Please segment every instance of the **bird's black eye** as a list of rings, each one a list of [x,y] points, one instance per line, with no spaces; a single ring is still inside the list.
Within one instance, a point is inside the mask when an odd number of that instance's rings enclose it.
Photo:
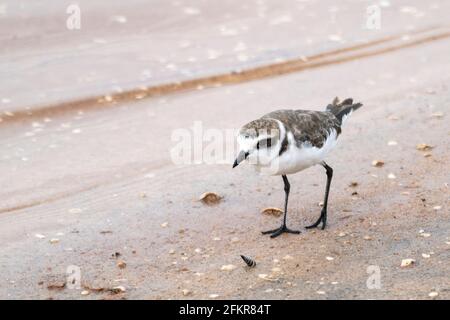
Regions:
[[[256,146],[256,150],[257,148],[259,151],[260,146],[260,142],[258,142]]]

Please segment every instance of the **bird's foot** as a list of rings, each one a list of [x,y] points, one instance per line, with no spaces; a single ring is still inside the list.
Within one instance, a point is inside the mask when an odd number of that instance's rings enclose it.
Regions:
[[[326,211],[322,211],[320,216],[318,220],[313,224],[305,227],[307,229],[315,228],[318,227],[321,222],[322,224],[322,225],[321,229],[324,230],[326,226],[327,213]]]
[[[276,229],[265,231],[262,232],[262,234],[271,234],[270,237],[273,238],[274,238],[284,233],[300,234],[300,231],[294,230],[292,230],[286,227],[287,226],[283,224],[282,226]]]

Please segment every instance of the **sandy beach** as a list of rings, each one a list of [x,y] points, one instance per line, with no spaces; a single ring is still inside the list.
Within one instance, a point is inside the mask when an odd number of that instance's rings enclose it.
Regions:
[[[381,29],[369,30],[365,27],[367,3],[344,1],[338,6],[332,1],[259,1],[243,2],[228,0],[215,7],[204,1],[161,1],[95,2],[81,1],[81,30],[66,30],[67,4],[41,0],[30,3],[4,0],[0,4],[0,43],[0,142],[0,242],[0,299],[450,299],[450,147],[449,115],[450,111],[450,30],[446,15],[450,5],[444,1],[380,1]],[[267,207],[282,208],[284,196],[282,178],[261,175],[245,164],[231,170],[236,150],[234,132],[243,124],[275,109],[290,108],[321,110],[337,96],[363,102],[364,106],[347,121],[337,147],[326,160],[334,169],[326,230],[303,229],[318,218],[327,176],[319,165],[291,176],[288,225],[303,232],[299,235],[284,235],[272,240],[260,231],[277,227],[281,218],[260,213]],[[179,133],[193,137],[183,162],[173,155]],[[223,199],[213,206],[198,200],[206,192],[215,192]],[[223,152],[210,157],[205,150],[215,138],[223,148]],[[239,255],[246,255],[256,261],[256,268],[247,268]],[[408,267],[401,264],[406,259],[414,260]]]

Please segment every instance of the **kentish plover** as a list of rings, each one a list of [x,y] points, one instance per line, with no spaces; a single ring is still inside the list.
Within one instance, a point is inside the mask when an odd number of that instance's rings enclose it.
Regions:
[[[320,216],[316,222],[305,228],[315,228],[322,222],[322,230],[326,225],[328,196],[333,173],[333,169],[325,163],[324,159],[335,146],[343,123],[352,111],[362,107],[361,103],[354,104],[351,98],[345,100],[341,102],[336,97],[333,102],[326,107],[326,111],[292,110],[280,110],[269,113],[243,126],[239,131],[238,140],[240,151],[234,163],[233,168],[245,160],[254,166],[258,171],[272,175],[281,175],[284,181],[285,199],[283,223],[279,228],[263,232],[263,234],[271,234],[272,239],[284,232],[297,234],[301,231],[292,230],[286,227],[287,210],[290,185],[286,175],[295,173],[320,163],[325,168],[327,177],[325,195]]]

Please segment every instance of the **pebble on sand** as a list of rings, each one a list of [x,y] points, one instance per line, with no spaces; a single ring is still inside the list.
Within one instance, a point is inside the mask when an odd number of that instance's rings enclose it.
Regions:
[[[125,269],[127,265],[124,261],[118,261],[117,263],[117,267],[121,269]]]
[[[324,295],[327,293],[324,291],[320,290],[316,292],[316,293],[320,295]]]
[[[430,292],[428,296],[432,298],[436,297],[440,294],[438,292],[432,291],[434,292]]]
[[[56,238],[53,238],[48,241],[52,244],[54,244],[59,243],[60,240]]]
[[[86,290],[83,290],[81,293],[81,295],[85,296],[90,294],[90,291]]]
[[[210,298],[214,299],[219,297],[219,294],[210,294],[209,297]]]
[[[223,265],[221,268],[222,271],[231,271],[237,268],[236,267],[236,266],[231,264],[229,265]]]
[[[393,173],[389,173],[388,176],[389,179],[396,179],[396,177]]]
[[[395,141],[393,140],[390,141],[389,140],[387,144],[389,145],[387,146],[395,146],[399,144]]]
[[[384,161],[380,160],[373,160],[372,162],[372,166],[376,167],[380,167],[384,166],[385,162],[384,164]]]

